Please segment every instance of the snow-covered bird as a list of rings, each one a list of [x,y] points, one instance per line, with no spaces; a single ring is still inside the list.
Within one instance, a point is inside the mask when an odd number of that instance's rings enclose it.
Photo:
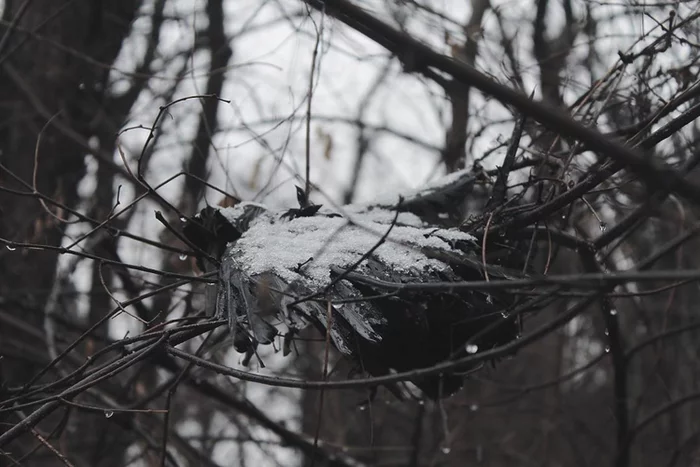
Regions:
[[[218,270],[218,286],[213,305],[216,316],[228,318],[236,349],[251,356],[257,344],[271,344],[280,333],[288,340],[305,327],[313,324],[325,335],[329,328],[332,343],[339,352],[354,361],[361,370],[374,376],[426,367],[508,343],[519,336],[519,319],[509,313],[517,302],[507,291],[452,290],[446,283],[491,279],[511,278],[518,258],[525,256],[500,238],[488,243],[486,264],[483,260],[481,242],[459,227],[464,221],[464,200],[473,192],[476,176],[465,171],[444,178],[441,182],[393,202],[380,202],[369,205],[350,205],[331,210],[309,203],[302,189],[298,189],[299,208],[277,213],[258,204],[242,202],[231,208],[206,208],[185,225],[184,234],[201,254],[198,261],[202,270]],[[428,397],[435,398],[452,394],[462,386],[465,373],[474,368],[460,368],[452,373],[425,377],[412,382]],[[397,287],[403,283],[435,283],[437,287],[418,289]]]

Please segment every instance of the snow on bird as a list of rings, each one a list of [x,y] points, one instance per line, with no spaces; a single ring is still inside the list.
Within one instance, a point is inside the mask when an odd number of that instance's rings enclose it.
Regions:
[[[446,179],[444,183],[415,193],[397,203],[384,202],[372,205],[351,205],[332,211],[307,202],[303,192],[298,192],[300,208],[282,212],[272,211],[259,204],[242,202],[231,208],[206,208],[184,227],[185,236],[198,248],[209,255],[209,261],[200,255],[199,263],[203,270],[218,270],[218,283],[214,306],[216,316],[229,319],[236,349],[251,356],[258,344],[270,344],[280,332],[291,338],[308,325],[316,326],[324,335],[328,329],[335,348],[369,374],[380,375],[422,368],[507,343],[519,335],[517,319],[506,312],[515,305],[515,299],[504,291],[451,290],[447,286],[418,290],[399,287],[404,283],[448,283],[483,280],[485,266],[490,277],[507,278],[505,265],[482,265],[480,243],[473,236],[459,228],[464,197],[472,190],[474,177],[466,171]],[[468,366],[452,373],[425,377],[412,382],[428,396],[436,398],[452,394],[463,385],[463,373],[474,369]],[[506,247],[496,245],[488,247],[491,254]],[[394,284],[390,291],[381,284]]]

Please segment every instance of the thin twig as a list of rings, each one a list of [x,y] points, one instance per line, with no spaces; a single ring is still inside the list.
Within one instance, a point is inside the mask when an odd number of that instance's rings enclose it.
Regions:
[[[323,19],[325,15],[322,15],[321,26],[318,27],[312,15],[307,16],[314,25],[316,32],[316,38],[312,55],[312,60],[309,81],[307,99],[306,119],[305,138],[305,191],[306,199],[309,199],[311,187],[310,176],[311,159],[310,152],[311,140],[310,136],[311,132],[311,128],[312,104],[314,88],[314,78],[316,70],[318,51],[323,31]]]

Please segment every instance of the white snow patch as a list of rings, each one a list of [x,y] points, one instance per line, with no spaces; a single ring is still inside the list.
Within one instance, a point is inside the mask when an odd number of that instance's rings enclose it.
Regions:
[[[342,212],[352,220],[359,216],[361,222],[370,222],[390,225],[397,213],[385,208],[379,208],[375,206],[357,204],[349,205],[343,207]],[[422,227],[424,224],[422,220],[414,214],[409,212],[402,212],[398,214],[397,225],[401,225],[417,227]]]
[[[222,208],[218,210],[228,222],[236,226],[238,220],[245,212],[247,207],[257,207],[264,210],[268,210],[265,206],[261,204],[253,202],[241,202],[232,207]]]
[[[245,273],[252,275],[272,272],[289,282],[305,278],[297,272],[300,267],[306,280],[312,279],[312,285],[321,287],[330,283],[330,266],[347,267],[352,265],[377,244],[390,227],[395,215],[391,210],[376,208],[369,211],[362,211],[358,208],[346,207],[347,213],[354,212],[350,219],[342,217],[329,217],[321,214],[289,220],[281,219],[279,214],[263,213],[255,220],[241,238],[229,247],[227,256],[235,260]],[[444,270],[447,266],[441,261],[429,258],[420,249],[430,247],[448,251],[453,251],[448,241],[460,240],[473,241],[473,237],[456,229],[437,229],[423,225],[415,215],[408,213],[401,213],[387,240],[374,251],[373,256],[396,271],[402,273]]]

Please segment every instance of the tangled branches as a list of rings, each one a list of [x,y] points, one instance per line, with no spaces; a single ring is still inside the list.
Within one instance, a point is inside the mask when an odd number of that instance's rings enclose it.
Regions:
[[[8,117],[0,124],[0,465],[522,465],[532,456],[562,465],[688,465],[697,456],[699,232],[697,2],[618,8],[603,2],[564,2],[561,26],[550,20],[557,11],[548,0],[530,2],[532,13],[476,0],[467,21],[426,2],[377,2],[372,9],[346,0],[308,0],[278,6],[273,21],[227,19],[221,0],[207,0],[205,27],[173,6],[176,2],[157,0],[147,9],[137,1],[111,2],[94,9],[46,2],[6,2],[0,50],[0,101]],[[245,55],[269,39],[255,36],[282,24],[311,61],[288,108],[266,88],[277,79],[260,67],[259,56],[274,59],[274,50]],[[378,200],[376,192],[402,178],[418,189]],[[186,23],[196,40],[171,45],[163,32]],[[601,31],[614,31],[621,14],[633,28],[612,39]],[[448,170],[469,167],[441,178],[424,176],[435,164]],[[131,70],[120,61],[120,49],[138,56]],[[517,25],[531,20],[532,40]],[[140,36],[138,21],[150,23],[151,32]],[[296,182],[297,206],[288,201]],[[335,115],[348,101],[352,111]]]

